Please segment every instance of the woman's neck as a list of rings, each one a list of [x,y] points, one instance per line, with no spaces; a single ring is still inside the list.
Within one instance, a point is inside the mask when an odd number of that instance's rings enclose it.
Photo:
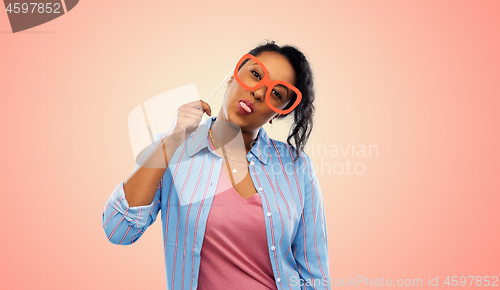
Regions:
[[[247,132],[243,132],[239,126],[233,122],[224,120],[218,116],[210,128],[212,133],[212,137],[215,142],[220,146],[224,146],[224,148],[234,153],[246,153],[251,150],[253,144],[252,143],[257,137],[258,131],[249,133]]]

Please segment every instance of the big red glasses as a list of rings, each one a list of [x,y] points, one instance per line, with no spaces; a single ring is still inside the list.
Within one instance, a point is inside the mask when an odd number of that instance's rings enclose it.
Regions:
[[[234,76],[237,82],[244,88],[248,90],[255,90],[265,85],[267,89],[265,96],[265,100],[267,104],[271,109],[280,114],[286,114],[292,111],[300,102],[302,98],[301,92],[294,86],[286,82],[278,80],[276,81],[271,81],[269,77],[269,73],[265,66],[254,56],[250,54],[245,54],[239,61],[234,70]],[[280,108],[284,108],[293,95],[294,92],[296,94],[296,98],[292,106],[285,110],[281,110]]]

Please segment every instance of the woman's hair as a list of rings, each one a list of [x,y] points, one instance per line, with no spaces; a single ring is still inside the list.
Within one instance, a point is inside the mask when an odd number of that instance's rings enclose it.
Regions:
[[[290,45],[280,46],[276,45],[274,41],[269,41],[256,47],[248,53],[256,57],[263,52],[275,52],[285,56],[294,69],[296,82],[295,86],[302,94],[302,98],[300,102],[294,110],[278,118],[282,119],[293,114],[293,119],[294,123],[290,129],[287,139],[287,143],[294,151],[296,155],[293,160],[296,161],[300,155],[300,151],[303,151],[313,127],[313,117],[315,109],[314,104],[315,97],[313,75],[312,70],[308,61],[303,53],[295,47]],[[296,94],[293,94],[293,97],[283,110],[287,109],[293,105],[296,99]],[[292,137],[296,147],[291,144]]]

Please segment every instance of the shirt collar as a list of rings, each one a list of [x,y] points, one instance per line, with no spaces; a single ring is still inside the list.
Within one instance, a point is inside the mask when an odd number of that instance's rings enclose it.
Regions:
[[[203,122],[199,125],[196,131],[191,134],[193,137],[187,140],[187,152],[189,157],[193,157],[192,156],[206,147],[211,151],[212,151],[209,145],[208,135],[209,133],[208,131],[213,123],[217,117],[215,116],[209,118]],[[261,161],[262,163],[267,164],[269,158],[270,142],[269,138],[263,127],[260,127],[258,135],[257,140],[251,149],[249,153],[251,153]]]

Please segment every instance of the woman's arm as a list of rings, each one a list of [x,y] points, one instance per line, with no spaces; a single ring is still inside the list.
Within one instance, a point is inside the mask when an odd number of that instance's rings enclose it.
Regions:
[[[178,146],[173,144],[169,138],[162,133],[155,135],[155,140],[138,163],[131,175],[126,179],[123,185],[123,189],[128,203],[131,207],[149,205],[153,200],[158,186],[165,173],[167,167],[174,153]]]
[[[321,189],[314,169],[312,166],[310,158],[307,154],[303,154],[303,159],[305,171],[305,189],[303,193],[304,203],[303,211],[301,215],[297,232],[294,241],[295,259],[298,264],[300,276],[304,280],[305,289],[330,289],[329,265],[329,261],[327,241],[327,231],[325,221],[325,215]],[[314,288],[312,282],[316,283]]]
[[[153,142],[148,148],[127,180],[116,187],[106,204],[103,214],[103,227],[109,241],[115,244],[130,244],[136,241],[155,220],[158,212],[161,207],[161,196],[164,176],[169,163],[178,147],[183,144],[190,134],[197,129],[204,113],[211,116],[210,106],[205,101],[197,100],[192,102],[184,104],[178,108],[176,116],[169,131],[165,134],[160,133],[156,135]],[[167,181],[168,185],[172,181]]]
[[[169,145],[168,139],[163,138],[164,134],[156,134],[154,141],[126,181],[121,183],[116,187],[107,201],[102,216],[103,228],[108,239],[111,243],[125,245],[131,244],[138,240],[149,226],[154,222],[161,207],[161,195],[163,184],[163,179],[168,163],[177,147]]]
[[[157,137],[144,156],[147,156],[139,162],[140,167],[135,170],[123,185],[126,198],[130,206],[138,206],[149,205],[153,200],[157,186],[164,175],[170,161],[175,151],[188,137],[193,132],[197,129],[202,117],[205,112],[211,117],[211,110],[209,105],[200,99],[192,102],[184,104],[178,108],[176,116],[169,131],[165,134],[156,134],[161,137]]]

